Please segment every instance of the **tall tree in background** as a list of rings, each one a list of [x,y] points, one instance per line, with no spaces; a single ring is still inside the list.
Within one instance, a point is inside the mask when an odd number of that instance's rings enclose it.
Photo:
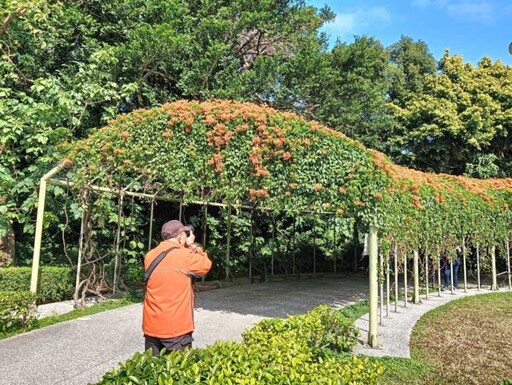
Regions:
[[[512,68],[499,61],[493,62],[488,58],[482,59],[476,67],[469,63],[464,63],[460,56],[450,56],[447,51],[439,64],[439,75],[424,75],[423,92],[409,93],[407,105],[391,104],[399,123],[392,139],[395,150],[394,157],[404,164],[423,170],[456,174],[467,172],[473,176],[482,177],[512,175],[510,137],[512,125]]]
[[[322,76],[318,80],[313,100],[308,101],[312,106],[312,117],[361,141],[366,145],[373,148],[382,149],[383,138],[388,134],[390,123],[390,117],[386,104],[386,93],[389,88],[388,76],[389,64],[388,54],[379,41],[373,38],[364,36],[356,38],[352,44],[338,44],[331,52],[326,54],[325,66],[319,68],[319,72]]]
[[[421,40],[415,41],[412,38],[402,35],[399,41],[388,48],[389,55],[391,66],[390,74],[391,82],[389,93],[389,98],[392,102],[403,106],[407,101],[409,96],[417,92],[423,92],[424,86],[424,80],[426,75],[434,75],[436,72],[436,60],[430,52],[426,43]]]

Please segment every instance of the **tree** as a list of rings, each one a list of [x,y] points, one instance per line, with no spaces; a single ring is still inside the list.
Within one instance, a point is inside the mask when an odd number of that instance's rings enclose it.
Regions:
[[[407,101],[408,95],[423,91],[425,75],[434,75],[436,72],[436,60],[430,52],[426,43],[421,40],[415,41],[412,38],[402,35],[399,41],[388,48],[389,55],[391,66],[391,84],[389,92],[389,99],[393,102],[403,106]]]
[[[483,58],[476,67],[469,63],[464,63],[460,56],[450,56],[447,51],[439,65],[439,74],[423,76],[423,92],[409,92],[406,97],[408,101],[406,105],[392,102],[390,105],[398,122],[394,136],[391,140],[394,158],[407,165],[423,170],[456,174],[461,174],[467,171],[476,176],[495,176],[495,172],[489,173],[489,168],[480,175],[475,174],[476,168],[472,165],[480,163],[487,154],[491,153],[496,156],[496,162],[500,167],[499,175],[512,175],[512,169],[509,162],[511,153],[510,142],[510,130],[512,122],[512,90],[510,86],[512,82],[512,68],[499,61],[493,62],[488,58]]]
[[[346,134],[355,139],[361,140],[367,146],[378,149],[382,149],[383,139],[390,124],[390,116],[387,109],[385,96],[389,87],[388,78],[388,54],[379,41],[373,38],[363,36],[355,38],[353,44],[344,44],[340,43],[329,53],[325,55],[324,64],[317,67],[317,82],[311,99],[307,101],[306,106],[312,110],[307,116],[318,120]]]

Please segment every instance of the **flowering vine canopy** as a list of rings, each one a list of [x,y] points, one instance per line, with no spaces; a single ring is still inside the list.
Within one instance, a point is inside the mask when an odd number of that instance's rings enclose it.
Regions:
[[[434,244],[449,243],[461,237],[482,243],[491,243],[509,236],[512,179],[498,179],[480,180],[456,176],[429,174],[394,165],[384,154],[366,148],[360,143],[316,122],[307,121],[294,114],[248,103],[215,100],[206,102],[178,101],[148,110],[139,110],[118,117],[85,139],[65,145],[61,154],[74,162],[67,175],[80,187],[92,184],[119,189],[130,185],[130,190],[182,199],[184,203],[194,201],[220,202],[234,206],[246,205],[292,214],[303,212],[330,212],[337,215],[357,217],[364,223],[377,225],[383,232],[405,243],[417,245],[427,242]]]

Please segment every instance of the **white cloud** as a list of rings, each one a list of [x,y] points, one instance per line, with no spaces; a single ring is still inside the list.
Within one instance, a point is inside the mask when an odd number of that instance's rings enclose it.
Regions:
[[[477,22],[485,24],[491,24],[495,19],[495,7],[490,1],[486,0],[415,0],[411,3],[419,8],[435,7],[439,8],[447,12],[449,16],[460,21]]]
[[[363,28],[369,25],[377,23],[389,22],[391,19],[391,15],[385,7],[373,7],[365,10],[360,9],[347,13],[337,13],[334,22],[328,24],[324,27],[328,32],[343,39],[344,38],[350,37],[358,33]]]

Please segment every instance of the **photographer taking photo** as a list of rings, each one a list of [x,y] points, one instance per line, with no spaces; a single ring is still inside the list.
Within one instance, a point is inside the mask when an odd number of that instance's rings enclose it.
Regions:
[[[164,348],[166,354],[173,350],[181,350],[192,346],[194,326],[193,312],[194,308],[194,292],[191,278],[203,276],[211,269],[212,263],[205,252],[194,244],[195,238],[192,226],[186,226],[177,220],[171,220],[163,225],[161,233],[163,239],[161,243],[147,253],[144,260],[146,289],[143,307],[143,318],[142,327],[145,339],[145,350],[152,349],[153,355],[159,355]]]

